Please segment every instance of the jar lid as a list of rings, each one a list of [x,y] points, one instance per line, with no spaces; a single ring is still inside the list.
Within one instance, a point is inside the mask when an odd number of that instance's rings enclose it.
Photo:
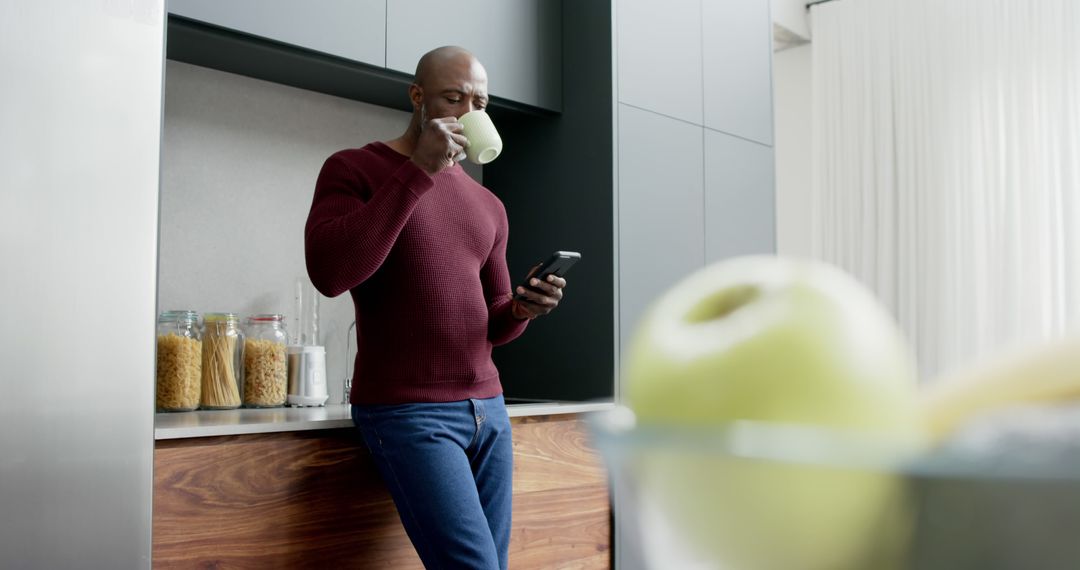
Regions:
[[[284,315],[280,314],[256,314],[248,317],[247,321],[250,323],[265,323],[282,322],[284,319]]]
[[[179,321],[192,322],[196,322],[198,319],[198,313],[192,310],[169,310],[159,313],[158,322],[175,322]]]
[[[206,313],[204,316],[204,322],[222,322],[237,321],[239,316],[235,313]]]

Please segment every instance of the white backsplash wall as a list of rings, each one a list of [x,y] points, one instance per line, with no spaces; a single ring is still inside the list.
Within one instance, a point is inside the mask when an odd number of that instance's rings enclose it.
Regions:
[[[236,312],[243,318],[256,313],[285,313],[292,335],[295,312],[294,290],[298,277],[307,282],[302,235],[317,175],[325,159],[335,151],[400,136],[409,121],[408,113],[167,60],[161,178],[158,310],[191,309],[200,312]],[[345,294],[333,299],[321,297],[320,336],[327,350],[327,377],[331,404],[342,400],[342,381],[356,348],[352,339],[346,356],[346,332],[353,319],[352,299]],[[470,169],[478,179],[478,169]]]

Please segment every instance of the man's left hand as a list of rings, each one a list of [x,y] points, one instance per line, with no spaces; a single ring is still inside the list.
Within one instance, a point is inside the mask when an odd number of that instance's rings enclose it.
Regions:
[[[522,319],[532,319],[549,313],[556,308],[563,296],[563,289],[566,284],[566,279],[550,274],[545,282],[537,278],[531,278],[528,283],[537,290],[533,291],[520,285],[515,292],[525,297],[526,300],[512,299],[512,313],[515,318]]]

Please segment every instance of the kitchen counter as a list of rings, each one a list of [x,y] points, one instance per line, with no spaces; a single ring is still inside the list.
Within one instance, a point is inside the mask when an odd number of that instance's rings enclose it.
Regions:
[[[158,414],[154,457],[153,568],[393,568],[397,570],[423,570],[383,482],[343,404],[317,408],[250,409]],[[606,472],[590,441],[585,412],[610,408],[611,403],[509,403],[513,429],[513,525],[509,552],[511,568],[570,568],[603,570],[611,568],[611,514]]]
[[[329,404],[324,407],[249,409],[202,411],[171,413],[158,413],[155,417],[155,440],[204,437],[345,428],[353,426],[348,405],[342,404]],[[582,413],[612,409],[615,404],[608,402],[546,402],[542,403],[512,403],[507,406],[510,417],[544,416]]]

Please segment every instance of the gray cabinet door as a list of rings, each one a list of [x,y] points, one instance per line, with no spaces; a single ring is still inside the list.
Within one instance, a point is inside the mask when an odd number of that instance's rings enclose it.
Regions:
[[[771,66],[772,45],[769,0],[707,0],[702,3],[704,91],[704,126],[770,145],[773,140]]]
[[[169,0],[168,7],[170,13],[219,26],[374,65],[385,66],[386,0],[310,0],[303,2],[288,0]]]
[[[154,429],[155,323],[164,40],[164,3],[160,0],[132,2],[67,2],[63,1],[0,2],[0,66],[6,81],[0,93],[0,276],[0,363],[0,384],[5,395],[0,402],[0,569],[80,568],[143,569],[151,568]],[[58,149],[79,149],[76,156],[60,158]]]
[[[725,258],[741,255],[761,253],[775,253],[775,205],[773,148],[705,128],[705,247],[706,261],[710,263]]]
[[[703,179],[702,127],[623,105],[619,105],[618,162],[619,264],[620,345],[624,350],[640,318],[650,303],[677,281],[703,265],[704,254]]]
[[[420,57],[429,50],[446,45],[457,45],[472,51],[484,65],[488,73],[489,94],[551,110],[561,110],[562,44],[561,26],[562,10],[561,2],[549,0],[476,0],[452,5],[431,0],[389,1],[387,16],[387,67],[412,74]]]
[[[701,0],[618,0],[616,6],[618,73],[618,98],[620,102],[698,124],[703,122],[702,77],[702,49]]]

